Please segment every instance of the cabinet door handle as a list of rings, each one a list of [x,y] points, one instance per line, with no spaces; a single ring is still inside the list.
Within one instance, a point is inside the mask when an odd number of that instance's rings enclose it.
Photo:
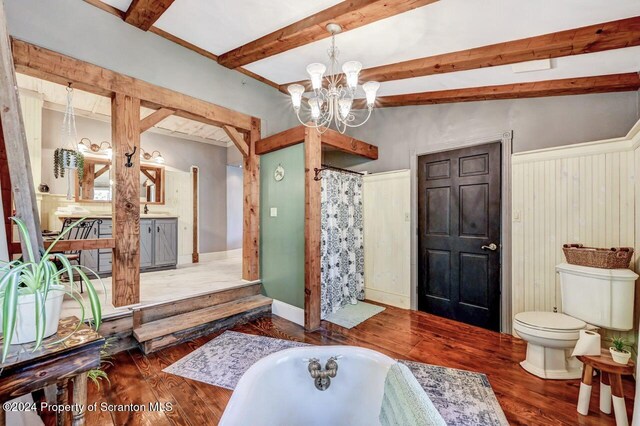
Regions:
[[[148,233],[151,233],[152,232],[152,228],[150,227],[148,227]]]
[[[158,234],[160,232],[160,228],[158,225],[157,230]]]

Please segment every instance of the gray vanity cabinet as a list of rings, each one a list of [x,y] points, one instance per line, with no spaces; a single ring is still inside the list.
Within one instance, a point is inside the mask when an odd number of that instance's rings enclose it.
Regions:
[[[177,218],[148,219],[140,220],[140,271],[147,271],[176,268],[177,263],[178,230],[177,223]],[[102,277],[111,275],[112,269],[112,250],[108,249],[86,250],[82,252],[81,263],[96,272]],[[112,219],[102,219],[102,221],[94,227],[91,238],[112,238]]]

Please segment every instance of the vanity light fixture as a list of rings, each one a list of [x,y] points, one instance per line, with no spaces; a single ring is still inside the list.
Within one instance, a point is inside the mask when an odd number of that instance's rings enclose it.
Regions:
[[[159,164],[164,164],[165,160],[159,151],[155,150],[154,151],[150,153],[141,148],[141,158],[145,160],[146,161],[153,161]]]
[[[112,148],[111,144],[107,141],[103,141],[98,144],[92,143],[90,139],[86,138],[82,138],[78,144],[78,150],[82,153],[103,154],[110,158],[112,157]]]

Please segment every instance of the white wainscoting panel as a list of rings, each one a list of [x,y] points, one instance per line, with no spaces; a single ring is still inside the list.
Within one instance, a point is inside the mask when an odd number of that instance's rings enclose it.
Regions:
[[[512,155],[512,187],[513,201],[512,206],[513,244],[512,255],[513,279],[512,298],[514,315],[520,312],[538,310],[543,311],[562,310],[559,278],[554,266],[565,261],[562,249],[563,243],[580,243],[593,247],[635,246],[634,141],[629,137]]]
[[[410,215],[410,170],[404,170],[364,176],[363,182],[365,279],[365,294],[367,299],[407,309],[410,309],[410,266],[411,257],[410,250],[410,234],[411,230]]]

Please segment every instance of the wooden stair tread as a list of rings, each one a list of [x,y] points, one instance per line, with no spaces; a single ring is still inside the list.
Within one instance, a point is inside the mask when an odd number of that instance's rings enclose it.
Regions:
[[[273,300],[260,294],[242,298],[225,303],[153,321],[143,324],[133,330],[134,336],[138,342],[143,342],[204,324],[213,321],[229,317],[244,312],[271,304]]]

